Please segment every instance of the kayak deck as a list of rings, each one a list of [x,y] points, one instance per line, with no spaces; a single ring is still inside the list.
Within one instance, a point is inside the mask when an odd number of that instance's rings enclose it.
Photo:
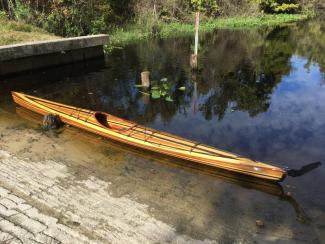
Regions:
[[[16,92],[12,92],[13,99],[16,103],[25,108],[40,114],[45,115],[50,113],[57,114],[64,123],[92,132],[107,138],[156,152],[202,164],[224,169],[260,178],[275,181],[280,181],[285,177],[286,173],[282,168],[256,161],[231,153],[173,135],[142,126],[136,123],[122,119],[107,113],[88,110],[62,104],[31,96]]]

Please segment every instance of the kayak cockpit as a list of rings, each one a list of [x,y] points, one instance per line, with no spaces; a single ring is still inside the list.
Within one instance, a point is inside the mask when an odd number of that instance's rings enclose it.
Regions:
[[[108,122],[108,115],[105,113],[99,112],[95,112],[94,116],[97,122],[103,126],[109,128],[110,126]]]
[[[130,129],[130,126],[126,125],[128,124],[122,125],[124,126],[119,125],[119,122],[111,116],[111,120],[110,123],[108,118],[110,115],[106,113],[100,112],[95,112],[94,115],[95,120],[102,126],[109,129],[119,132],[119,133],[124,132]],[[131,127],[132,129],[132,126]]]

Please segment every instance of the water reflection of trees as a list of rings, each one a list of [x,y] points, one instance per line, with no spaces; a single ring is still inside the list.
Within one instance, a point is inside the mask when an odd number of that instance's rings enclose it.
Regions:
[[[291,68],[290,59],[296,47],[286,41],[290,33],[290,28],[276,28],[262,31],[238,31],[220,30],[215,33],[206,35],[201,41],[200,61],[200,71],[196,77],[199,100],[199,109],[206,119],[210,119],[215,115],[221,120],[228,108],[245,111],[254,116],[269,109],[270,97],[274,87],[278,84],[283,76],[289,73]],[[174,113],[183,111],[185,114],[193,96],[193,85],[191,78],[189,65],[190,45],[191,40],[184,39],[151,42],[129,48],[136,53],[130,58],[142,69],[153,70],[153,79],[158,79],[162,77],[166,77],[181,85],[186,85],[188,89],[184,94],[173,94],[176,101],[175,105],[168,105],[164,102],[152,101],[144,106],[148,109],[143,111],[146,118],[155,117],[158,112],[162,119],[167,121],[173,117]],[[125,68],[130,67],[128,62]]]
[[[246,111],[251,117],[268,110],[270,103],[270,98],[273,91],[282,78],[291,71],[291,55],[298,54],[307,57],[310,62],[318,62],[324,71],[324,57],[323,51],[324,47],[324,24],[313,25],[308,22],[288,27],[278,27],[273,29],[236,31],[220,30],[206,35],[201,40],[199,71],[197,75],[193,77],[189,66],[190,48],[192,40],[188,38],[180,38],[168,40],[154,40],[132,45],[123,50],[116,50],[112,55],[107,57],[107,68],[100,72],[82,77],[82,80],[68,82],[48,87],[47,94],[51,91],[49,97],[79,106],[97,110],[102,110],[143,123],[154,121],[159,116],[161,121],[168,122],[178,113],[186,114],[190,113],[194,90],[194,80],[197,84],[197,92],[199,112],[208,120],[215,116],[222,120],[227,110],[233,110]],[[140,74],[144,70],[150,70],[152,80],[158,80],[165,77],[174,83],[175,87],[186,86],[186,91],[173,90],[173,103],[162,100],[153,100],[139,92],[135,85],[139,82]]]
[[[325,73],[325,19],[325,15],[323,15],[312,21],[307,21],[299,24],[295,27],[294,31],[295,35],[292,36],[291,42],[297,42],[297,54],[305,57],[309,61],[307,65],[311,64],[313,62],[317,63],[320,67],[321,72]]]
[[[293,52],[293,48],[286,41],[283,35],[287,36],[287,28],[259,32],[253,31],[249,32],[245,31],[239,32],[223,31],[212,37],[213,41],[207,41],[206,58],[204,61],[204,67],[201,78],[204,82],[199,84],[199,91],[207,96],[205,100],[201,105],[200,108],[206,119],[211,119],[214,114],[221,120],[227,109],[246,111],[252,116],[256,115],[267,110],[270,104],[270,97],[274,88],[280,81],[282,76],[287,74],[290,70],[290,58]]]

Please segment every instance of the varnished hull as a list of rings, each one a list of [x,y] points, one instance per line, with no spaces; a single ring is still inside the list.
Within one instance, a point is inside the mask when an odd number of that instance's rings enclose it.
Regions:
[[[11,92],[15,102],[23,107],[40,114],[45,115],[50,113],[57,114],[64,123],[92,132],[107,138],[128,144],[151,151],[157,152],[191,161],[248,175],[264,179],[275,181],[281,181],[285,176],[285,170],[268,164],[262,163],[202,144],[188,140],[165,133],[141,126],[141,125],[101,112],[96,112],[78,108],[46,100],[16,92]]]

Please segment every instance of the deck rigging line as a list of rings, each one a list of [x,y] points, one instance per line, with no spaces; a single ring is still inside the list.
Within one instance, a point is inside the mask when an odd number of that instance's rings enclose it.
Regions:
[[[45,100],[32,98],[27,95],[25,95],[36,102],[40,103],[46,103],[65,108],[74,110],[70,115],[61,111],[55,110],[57,109],[51,108],[51,109],[57,112],[62,113],[77,119],[80,120],[79,115],[81,111],[90,115],[89,116],[93,115],[93,111],[79,108],[62,104],[60,104]],[[180,142],[177,143],[183,146],[193,148],[189,151],[191,152],[195,149],[192,147],[196,147],[196,149],[202,151],[198,152],[198,153],[210,156],[215,156],[224,157],[237,160],[243,157],[239,156],[233,157],[213,152],[203,148],[197,148],[201,143],[198,143],[193,146]],[[154,137],[158,139],[165,140],[165,141],[175,143],[173,140],[156,135],[158,133],[163,135],[165,133],[155,130],[151,129],[149,130],[153,132],[147,139],[141,141],[147,142],[150,137]],[[139,140],[141,139],[134,137],[130,135],[135,132],[141,133],[145,133],[142,131],[134,128],[135,128],[141,125],[137,124],[133,129],[129,127],[132,131],[128,136],[132,138]],[[127,125],[119,122],[108,120],[108,124],[109,123],[126,127],[129,125]],[[164,145],[162,146],[167,147],[178,150],[186,151],[188,152],[189,150],[168,145]],[[150,143],[160,146],[163,144],[151,141],[150,141]],[[178,140],[180,139],[172,136],[174,135],[166,135],[167,136]],[[78,117],[73,116],[74,112],[78,112]],[[88,123],[98,126],[99,125],[89,122]],[[147,130],[147,127],[141,126],[145,130]],[[188,141],[186,142],[193,143],[193,142],[189,140],[185,140]],[[254,161],[256,160],[251,160]]]
[[[201,144],[202,143],[198,143],[194,144],[191,148],[190,152],[192,152],[195,148]]]
[[[147,142],[149,139],[150,138],[156,133],[158,132],[156,131],[152,131],[152,133],[146,138],[145,138],[144,142]]]

